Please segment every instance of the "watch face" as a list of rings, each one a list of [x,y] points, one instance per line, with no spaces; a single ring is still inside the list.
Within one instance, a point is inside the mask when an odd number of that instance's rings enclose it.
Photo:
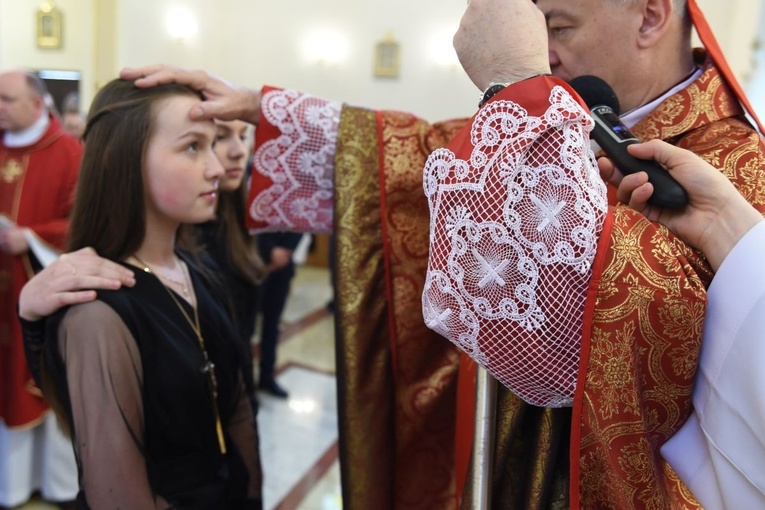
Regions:
[[[493,84],[487,88],[478,106],[481,107],[490,99],[495,95],[507,86],[504,84]]]

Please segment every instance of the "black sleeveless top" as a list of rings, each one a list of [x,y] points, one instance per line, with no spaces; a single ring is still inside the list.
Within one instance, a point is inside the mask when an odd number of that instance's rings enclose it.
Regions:
[[[259,502],[246,500],[249,477],[242,455],[226,432],[227,423],[242,396],[239,353],[232,327],[223,307],[206,288],[199,272],[187,261],[197,300],[201,330],[208,356],[215,365],[218,392],[217,403],[228,450],[226,456],[220,453],[209,376],[203,372],[204,359],[196,334],[177,306],[182,306],[190,319],[194,321],[194,310],[182,297],[175,295],[176,305],[167,288],[153,275],[135,269],[136,286],[115,291],[98,291],[98,298],[116,312],[131,332],[140,353],[143,376],[142,394],[144,414],[143,442],[139,447],[144,456],[150,486],[155,494],[164,497],[173,508],[194,509],[258,508]],[[45,362],[67,411],[73,438],[73,444],[77,445],[70,398],[68,394],[65,365],[56,339],[59,326],[67,311],[63,309],[46,322]],[[78,508],[89,508],[82,489],[78,497]],[[82,482],[82,466],[78,455],[78,466]]]

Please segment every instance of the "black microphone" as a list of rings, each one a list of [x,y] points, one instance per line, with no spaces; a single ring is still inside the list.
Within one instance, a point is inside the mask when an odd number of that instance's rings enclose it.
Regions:
[[[646,172],[655,190],[648,202],[654,205],[665,208],[676,209],[684,207],[687,203],[687,193],[665,168],[655,161],[636,158],[627,151],[627,146],[641,142],[620,120],[618,116],[620,109],[619,101],[611,87],[603,80],[595,76],[580,76],[569,81],[570,86],[578,93],[588,106],[596,125],[591,133],[591,138],[596,141],[623,174],[630,174],[642,171]]]

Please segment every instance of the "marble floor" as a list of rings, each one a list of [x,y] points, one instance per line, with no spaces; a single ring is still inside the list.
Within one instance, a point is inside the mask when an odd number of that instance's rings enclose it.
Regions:
[[[278,399],[266,394],[260,394],[259,427],[264,475],[264,507],[268,510],[334,510],[342,508],[338,462],[337,427],[333,316],[326,306],[331,298],[330,276],[326,269],[302,265],[297,271],[284,315],[278,355],[277,380],[289,393],[288,400]],[[53,510],[57,507],[35,500],[16,508],[18,510]],[[257,357],[257,343],[254,352]]]

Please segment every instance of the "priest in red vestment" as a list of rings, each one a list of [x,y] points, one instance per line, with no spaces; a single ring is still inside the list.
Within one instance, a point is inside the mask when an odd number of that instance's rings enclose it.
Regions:
[[[45,261],[44,251],[63,248],[81,154],[81,145],[77,140],[65,134],[57,118],[47,110],[44,99],[47,92],[39,77],[20,71],[0,73],[0,213],[2,222],[0,233],[0,506],[12,507],[23,503],[35,490],[41,490],[43,497],[51,501],[66,501],[74,499],[77,491],[76,469],[70,444],[56,428],[55,421],[28,371],[17,313],[17,302],[22,286]],[[32,246],[40,246],[37,256]]]
[[[250,215],[260,227],[334,232],[336,241],[338,325],[340,417],[344,504],[351,508],[445,508],[470,505],[470,489],[464,492],[471,444],[475,364],[429,331],[425,323],[485,365],[519,374],[518,364],[509,365],[514,340],[543,323],[563,340],[553,343],[541,334],[531,335],[531,347],[556,349],[557,355],[531,358],[533,376],[541,371],[547,401],[499,389],[493,501],[500,508],[582,507],[587,508],[696,508],[694,498],[661,457],[658,448],[688,417],[704,313],[705,289],[713,275],[704,259],[664,229],[623,208],[606,208],[605,193],[582,146],[588,126],[586,112],[561,81],[539,78],[501,90],[456,138],[461,121],[431,125],[404,113],[361,110],[291,91],[263,90]],[[604,74],[617,88],[628,125],[643,139],[660,138],[696,152],[723,172],[759,210],[765,211],[765,143],[746,119],[736,84],[717,55],[691,50],[688,11],[669,2],[539,1],[537,19],[548,23],[551,73],[569,78],[586,73]],[[541,240],[573,204],[583,209],[566,218],[571,246],[553,244],[542,268],[533,267],[503,221],[524,229],[523,222],[546,210],[538,225]],[[507,27],[524,25],[500,12],[481,12],[482,24],[494,20],[500,34],[481,26],[468,36],[477,55],[488,54],[501,64],[518,33]],[[511,186],[504,180],[528,165],[526,186],[536,186],[539,165],[547,169],[546,179],[568,189],[569,207],[559,211],[555,196],[524,197],[522,179]],[[597,51],[621,47],[629,34],[635,46],[618,59],[597,58]],[[420,168],[431,157],[424,180],[425,193],[432,193],[430,215],[420,200]],[[470,8],[520,8],[518,2],[473,0]],[[567,159],[579,165],[575,180],[553,164]],[[437,194],[450,192],[459,208],[438,207]],[[512,82],[525,76],[493,76],[479,84],[482,90],[492,81]],[[471,277],[474,293],[467,307],[463,293]],[[564,130],[577,135],[570,138],[542,136]],[[416,310],[424,287],[425,318]],[[478,189],[491,184],[493,192],[479,197]],[[596,34],[606,24],[619,22],[605,34]],[[523,124],[529,132],[509,130]],[[518,393],[520,385],[503,380]],[[473,69],[491,69],[484,61]],[[542,65],[533,74],[550,70]]]

